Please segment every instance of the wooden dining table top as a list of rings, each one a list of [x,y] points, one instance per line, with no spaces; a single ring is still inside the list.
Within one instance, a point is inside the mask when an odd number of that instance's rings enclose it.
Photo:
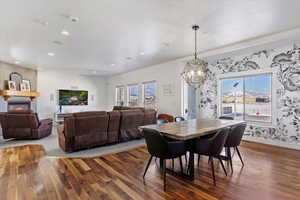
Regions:
[[[197,118],[199,119],[194,119],[177,122],[173,122],[161,124],[148,125],[139,127],[141,130],[145,128],[153,129],[158,131],[165,136],[173,139],[180,140],[189,140],[195,138],[213,133],[221,129],[228,127],[230,127],[241,124],[246,123],[245,121],[237,120],[215,119],[211,119]]]

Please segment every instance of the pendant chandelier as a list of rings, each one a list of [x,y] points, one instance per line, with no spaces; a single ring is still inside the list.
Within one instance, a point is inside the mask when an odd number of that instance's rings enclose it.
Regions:
[[[208,63],[202,60],[197,58],[197,30],[199,29],[199,25],[195,25],[191,28],[195,31],[195,48],[194,59],[190,61],[187,62],[185,67],[181,75],[187,84],[195,87],[199,87],[204,83],[205,77],[205,71],[208,64]]]

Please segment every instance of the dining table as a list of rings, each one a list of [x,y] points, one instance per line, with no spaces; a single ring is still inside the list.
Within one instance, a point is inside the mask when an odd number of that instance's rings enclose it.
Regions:
[[[196,139],[207,135],[215,133],[219,130],[226,128],[230,128],[234,126],[242,124],[247,122],[240,120],[216,119],[200,118],[192,119],[183,121],[149,125],[141,126],[139,128],[141,131],[145,128],[157,130],[162,135],[169,138],[176,140],[186,141],[189,153],[188,165],[186,174],[185,172],[178,173],[173,170],[167,169],[168,172],[173,174],[190,180],[194,180],[194,169],[195,171],[194,162],[194,152],[192,148],[194,144]],[[162,167],[162,159],[160,163]]]

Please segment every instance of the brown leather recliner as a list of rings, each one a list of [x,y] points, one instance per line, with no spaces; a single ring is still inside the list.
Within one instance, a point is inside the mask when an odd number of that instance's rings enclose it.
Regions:
[[[58,127],[59,144],[62,149],[67,152],[70,152],[82,149],[89,148],[106,144],[108,139],[107,135],[108,123],[109,117],[105,111],[93,112],[89,112],[75,113],[69,116],[65,117],[64,122],[64,126]]]
[[[142,137],[142,134],[138,127],[144,125],[144,112],[141,110],[124,110],[120,111],[121,115],[120,130],[120,141],[127,141],[133,139],[137,139]]]
[[[14,138],[17,139],[39,139],[50,135],[52,130],[52,119],[47,119],[39,121],[37,114],[32,112],[31,110],[24,110],[20,111],[11,111],[4,113],[0,113],[0,121],[2,129],[4,139]]]
[[[123,110],[144,110],[144,107],[136,107],[122,106],[115,106],[114,105],[113,110],[120,110],[118,111]]]
[[[119,133],[120,125],[121,113],[118,111],[111,111],[109,112],[108,113],[109,117],[108,130],[108,143],[115,143],[119,141]]]
[[[143,126],[144,125],[156,124],[157,116],[156,118],[157,113],[155,109],[145,109],[144,112],[144,122]]]

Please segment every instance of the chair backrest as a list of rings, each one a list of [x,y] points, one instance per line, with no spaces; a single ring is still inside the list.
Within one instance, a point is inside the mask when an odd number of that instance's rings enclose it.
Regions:
[[[144,125],[155,124],[156,122],[156,115],[157,113],[155,109],[145,109],[144,112]]]
[[[10,129],[22,128],[26,128],[35,129],[39,127],[39,120],[37,114],[33,112],[30,110],[23,110],[21,111],[10,111],[6,113],[6,128]]]
[[[108,120],[109,118],[106,112],[89,112],[85,113],[75,113],[69,116],[65,117],[64,123],[65,131],[65,136],[69,137],[76,136],[80,136],[87,135],[92,134],[90,135],[96,134],[103,133],[107,132],[108,124]]]
[[[143,125],[144,121],[144,112],[141,110],[122,110],[120,111],[121,115],[121,119],[120,126],[121,129],[125,129],[138,128],[138,127]]]
[[[109,118],[109,122],[108,129],[109,133],[111,131],[118,131],[120,126],[120,122],[121,114],[119,111],[112,111],[108,112]]]
[[[225,145],[225,147],[235,147],[239,146],[243,136],[246,126],[247,126],[246,123],[232,127],[227,138]]]
[[[168,122],[168,121],[164,119],[157,119],[156,123],[159,124],[169,123]]]
[[[174,117],[172,115],[166,114],[159,114],[158,117],[158,119],[163,119],[168,121],[169,122],[174,122]]]
[[[182,117],[180,116],[176,116],[178,117],[175,117],[175,122],[184,121],[186,120]]]
[[[34,131],[38,129],[40,124],[37,114],[32,112],[31,110],[23,110],[21,111],[10,111],[5,113],[1,113],[0,116],[0,121],[2,129],[3,136],[5,139],[12,138],[29,138],[33,137],[34,133]]]
[[[219,130],[213,137],[208,140],[210,140],[212,141],[211,145],[210,154],[213,155],[219,155],[222,151],[224,147],[226,140],[228,136],[229,130],[228,128],[224,128],[224,129]]]
[[[118,111],[112,111],[108,112],[108,114],[109,118],[107,135],[108,137],[108,142],[111,143],[117,142],[119,139],[119,133],[120,125],[121,113]]]
[[[143,131],[143,135],[144,135],[148,150],[151,155],[160,158],[162,158],[166,156],[168,152],[168,146],[167,142],[164,138],[158,131],[151,129],[144,128]]]
[[[230,120],[234,120],[234,118],[229,116],[220,116],[219,119],[225,119]]]

